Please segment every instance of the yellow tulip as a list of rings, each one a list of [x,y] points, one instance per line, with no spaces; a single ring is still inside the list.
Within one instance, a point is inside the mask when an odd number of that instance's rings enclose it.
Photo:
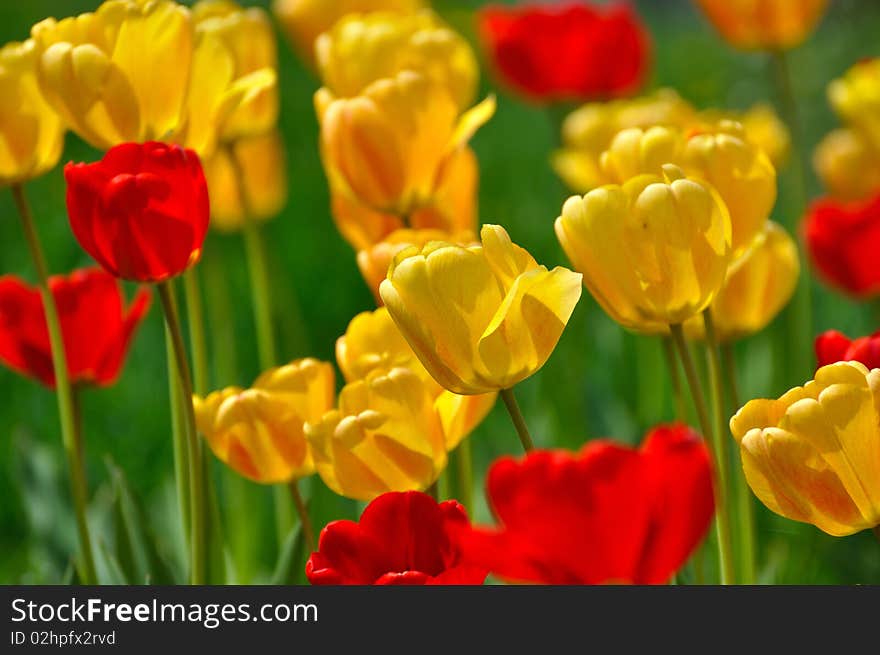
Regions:
[[[527,251],[512,243],[506,231],[499,226],[484,225],[481,231],[482,245],[466,246],[432,241],[422,248],[412,247],[397,254],[379,291],[390,314],[426,370],[442,387],[459,394],[477,394],[507,389],[541,369],[553,350],[581,294],[581,276],[560,266],[551,270],[537,264]]]
[[[442,427],[430,394],[421,379],[408,368],[395,368],[387,372],[375,371],[366,378],[346,384],[339,396],[338,408],[327,413],[320,419],[306,424],[306,432],[318,474],[329,488],[343,496],[367,501],[389,491],[424,490],[435,481],[447,463],[447,453]]]
[[[348,383],[365,378],[378,371],[387,372],[394,368],[407,368],[421,379],[433,401],[442,426],[447,450],[452,450],[481,422],[494,405],[497,393],[463,396],[444,389],[437,384],[421,364],[389,314],[386,308],[381,307],[373,312],[364,312],[356,316],[350,323],[345,334],[337,340],[336,350],[337,361]]]
[[[314,62],[314,44],[319,35],[333,27],[340,19],[349,14],[383,11],[394,11],[405,13],[417,11],[425,6],[424,0],[273,0],[273,10],[285,32],[302,57],[309,63]]]
[[[33,40],[22,43],[9,43],[0,50],[0,186],[18,184],[39,176],[53,168],[59,160],[63,147],[64,127],[59,117],[47,103],[38,86],[36,74],[37,51]]]
[[[414,246],[421,247],[432,241],[442,241],[463,244],[469,244],[475,241],[474,235],[468,231],[454,235],[435,229],[400,229],[393,232],[382,241],[372,247],[361,250],[357,253],[357,260],[358,266],[365,281],[376,298],[378,304],[382,303],[378,288],[386,278],[388,269],[395,255],[407,248]]]
[[[107,0],[96,11],[58,21],[49,18],[33,26],[32,35],[40,53],[38,77],[42,91],[51,105],[77,134],[96,147],[106,149],[122,142],[141,142],[153,139],[178,142],[204,155],[210,154],[227,121],[239,106],[249,102],[275,83],[274,71],[266,69],[236,78],[234,56],[219,37],[201,29],[197,35],[190,10],[169,0]]]
[[[805,386],[792,389],[777,400],[761,399],[750,401],[730,420],[730,429],[740,448],[746,479],[753,492],[770,510],[789,519],[809,523],[834,536],[844,536],[880,525],[880,370],[869,371],[862,363],[846,361],[822,367]]]
[[[491,117],[495,108],[494,98],[490,97],[461,116],[448,90],[422,75],[405,70],[394,77],[377,81],[356,98],[337,98],[326,88],[319,90],[315,99],[321,127],[321,148],[323,161],[332,189],[371,209],[406,217],[418,209],[431,205],[438,175],[481,125]]]
[[[210,394],[204,398],[193,396],[197,426],[215,455],[236,472],[256,482],[268,484],[285,482],[307,476],[314,472],[312,457],[304,433],[304,424],[308,421],[316,421],[333,407],[335,394],[333,369],[330,364],[311,359],[303,359],[263,372],[249,389],[230,387]]]
[[[731,253],[731,225],[727,208],[714,189],[684,176],[680,169],[672,165],[663,165],[663,177],[647,175],[632,178],[621,186],[609,185],[595,189],[582,197],[575,196],[567,200],[555,225],[557,237],[575,268],[583,273],[584,284],[607,313],[624,327],[644,333],[663,333],[668,325],[681,323],[707,308],[722,286]]]
[[[653,126],[687,126],[696,119],[696,110],[672,89],[660,89],[652,94],[632,99],[621,99],[608,102],[587,103],[568,115],[562,125],[563,148],[553,154],[551,161],[555,171],[572,190],[584,193],[604,183],[604,177],[600,172],[599,161],[601,153],[607,149],[615,135],[622,130],[635,127],[647,129]]]
[[[748,50],[755,49],[778,50],[789,49],[800,45],[815,28],[828,6],[828,0],[696,0],[708,18],[726,41],[734,47]]]
[[[880,152],[859,132],[844,128],[832,131],[821,141],[814,152],[813,163],[817,173],[830,194],[839,199],[848,201],[865,199],[880,191]]]
[[[769,104],[759,103],[742,112],[728,112],[729,119],[739,123],[743,126],[748,141],[765,152],[776,169],[782,167],[787,161],[791,147],[791,137],[787,127]]]
[[[466,108],[474,99],[479,70],[475,54],[466,40],[443,23],[433,12],[426,10],[415,13],[380,12],[367,14],[354,14],[346,16],[316,40],[315,50],[319,72],[324,86],[338,97],[350,97],[358,95],[372,83],[379,79],[392,77],[405,69],[424,74],[448,89],[460,109]]]
[[[479,172],[475,155],[469,147],[462,147],[452,154],[438,172],[431,195],[430,204],[416,209],[406,217],[374,210],[351,199],[346,194],[336,191],[332,193],[331,205],[334,221],[342,236],[358,251],[369,249],[386,239],[394,232],[401,229],[432,230],[456,233],[474,231],[476,226],[477,185]]]
[[[828,86],[828,96],[833,109],[846,123],[866,136],[874,148],[880,149],[880,101],[880,58],[862,60],[850,68],[843,77],[832,81]]]
[[[795,290],[800,269],[797,246],[791,236],[778,224],[768,221],[749,249],[729,267],[724,285],[711,305],[717,338],[723,342],[739,339],[763,330],[787,304]],[[685,331],[690,338],[704,339],[704,322],[701,317],[695,317],[685,322]]]
[[[766,154],[748,142],[741,125],[727,120],[687,136],[676,128],[653,127],[645,131],[639,128],[624,129],[615,136],[609,149],[600,156],[600,167],[608,182],[620,184],[640,174],[660,175],[664,164],[671,163],[680,166],[687,176],[714,187],[726,205],[730,215],[732,235],[731,242],[734,258],[742,253],[761,230],[769,216],[776,198],[776,177],[775,170]]]
[[[269,69],[277,70],[277,50],[274,33],[269,16],[264,10],[254,7],[244,9],[231,0],[199,0],[192,9],[197,30],[213,34],[220,38],[233,57],[235,66],[234,78],[240,78]],[[279,110],[278,85],[272,84],[260,88],[247,102],[242,104],[226,118],[219,136],[221,141],[228,142],[241,137],[263,134],[275,127]]]
[[[219,149],[203,163],[210,195],[211,227],[226,232],[241,230],[245,220],[267,220],[276,216],[283,208],[287,199],[287,175],[285,154],[280,134],[274,131],[264,135],[239,139],[227,148]],[[246,202],[242,204],[242,184]],[[236,157],[237,163],[233,165],[232,156]]]

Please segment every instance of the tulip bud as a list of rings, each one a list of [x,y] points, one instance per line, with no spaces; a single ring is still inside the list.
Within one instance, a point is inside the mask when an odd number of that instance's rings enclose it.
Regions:
[[[861,133],[851,129],[837,129],[826,135],[816,148],[813,159],[814,168],[829,194],[840,200],[849,201],[861,200],[880,192],[880,153]]]
[[[681,323],[702,311],[710,304],[722,286],[731,252],[731,226],[727,207],[712,188],[688,178],[676,166],[664,165],[662,177],[646,175],[633,178],[621,186],[609,185],[594,190],[582,197],[568,198],[555,225],[557,237],[576,269],[583,273],[584,284],[607,313],[624,327],[646,333],[663,333],[668,325]]]
[[[469,247],[433,241],[422,248],[410,248],[397,254],[379,291],[388,311],[423,365],[437,382],[447,389],[459,394],[477,394],[510,388],[542,367],[553,350],[580,296],[581,276],[560,266],[550,270],[537,264],[528,252],[512,243],[506,231],[499,226],[484,225],[481,231],[482,245]]]
[[[0,150],[0,186],[19,184],[39,176],[53,168],[59,160],[63,147],[64,127],[59,117],[49,105],[40,90],[36,75],[38,54],[33,39],[22,43],[9,43],[0,50],[0,124],[0,140],[4,145]]]
[[[880,376],[880,370],[870,371],[859,362],[840,362],[819,368],[814,379],[804,386],[794,388],[776,400],[762,399],[749,401],[730,421],[730,429],[740,448],[746,479],[753,492],[770,510],[792,520],[810,523],[832,536],[844,536],[880,525]]]
[[[843,77],[832,81],[828,86],[828,98],[834,110],[846,123],[862,133],[869,141],[875,149],[880,149],[880,87],[880,58],[873,58],[860,61],[850,68]]]
[[[801,44],[815,28],[828,6],[828,0],[695,0],[721,35],[731,46],[746,50],[761,49],[770,50],[781,50],[793,48]]]

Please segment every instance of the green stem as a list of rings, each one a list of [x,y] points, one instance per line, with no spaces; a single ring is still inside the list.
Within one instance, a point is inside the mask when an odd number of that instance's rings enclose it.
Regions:
[[[196,394],[203,395],[208,391],[208,359],[206,345],[203,306],[200,287],[199,268],[192,267],[184,273],[184,290],[188,321],[190,344],[192,352],[193,372],[193,390]]]
[[[502,398],[516,430],[517,434],[526,453],[534,449],[534,447],[532,439],[515,397],[512,388],[501,390],[500,394]]]
[[[797,227],[797,220],[806,212],[808,182],[802,129],[786,53],[781,50],[770,52],[771,61],[783,119],[788,126],[791,134],[792,150],[792,169],[790,179],[794,207],[790,212],[791,219],[789,229],[795,234],[801,234]],[[779,368],[787,371],[787,374],[808,377],[808,358],[803,357],[803,353],[812,351],[813,327],[812,323],[813,313],[805,245],[802,237],[799,252],[801,271],[792,303],[787,315],[788,334],[792,337],[788,347],[788,365]]]
[[[289,484],[290,495],[297,513],[299,517],[305,541],[310,553],[316,551],[316,544],[314,530],[309,516],[307,507],[300,492],[297,480],[292,480]]]
[[[663,337],[662,341],[664,354],[671,379],[673,398],[675,406],[676,420],[683,423],[687,423],[687,413],[678,365],[675,353],[675,347],[670,337]]]
[[[171,339],[182,395],[181,404],[183,408],[186,426],[186,439],[189,475],[191,552],[191,585],[201,585],[206,583],[206,523],[204,489],[204,478],[200,446],[198,442],[192,398],[193,394],[192,383],[171,281],[166,280],[157,285],[169,334]]]
[[[472,449],[470,438],[465,438],[459,445],[454,454],[457,461],[458,485],[458,500],[465,508],[470,516],[473,518],[475,509],[473,506],[473,472]]]
[[[69,378],[62,332],[54,297],[50,291],[48,268],[39,239],[30,206],[21,185],[13,185],[11,190],[21,221],[24,234],[36,271],[47,325],[56,384],[56,395],[60,419],[62,440],[67,460],[79,542],[79,576],[84,584],[98,584],[87,517],[88,489],[81,446],[75,420],[75,404]]]
[[[181,410],[183,398],[172,340],[171,333],[166,323],[165,327],[167,368],[168,372],[169,396],[173,445],[175,477],[180,516],[182,523],[182,532],[185,544],[189,549],[191,519],[190,510],[191,502],[189,490],[189,464],[187,451],[186,428]]]
[[[715,445],[714,431],[710,422],[705,399],[693,361],[681,325],[677,324],[669,326],[673,341],[682,363],[697,413],[701,430],[709,443]],[[719,482],[716,486],[716,529],[718,536],[719,561],[722,584],[729,584],[732,580],[729,540],[723,538],[724,534],[729,534],[729,519],[725,503],[724,484],[721,480],[726,480],[726,466],[722,461],[720,466],[717,447],[713,449]]]
[[[732,584],[734,580],[734,561],[732,549],[732,535],[729,502],[729,472],[730,462],[723,391],[724,386],[719,347],[711,311],[708,307],[703,313],[708,359],[708,372],[712,399],[714,421],[711,436],[717,476],[716,493],[716,525],[722,584]]]
[[[218,255],[217,249],[204,252],[202,264],[205,268],[205,285],[207,296],[207,306],[211,328],[213,361],[215,368],[215,381],[220,387],[239,383],[233,312],[231,308],[228,280],[226,278],[226,269]],[[223,245],[219,242],[212,245],[218,246]]]

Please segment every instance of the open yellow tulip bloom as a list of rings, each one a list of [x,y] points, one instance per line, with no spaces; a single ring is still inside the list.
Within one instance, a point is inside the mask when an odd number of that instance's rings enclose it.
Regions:
[[[306,424],[306,432],[318,473],[330,489],[343,496],[368,501],[385,492],[425,489],[435,481],[447,463],[447,452],[441,423],[433,407],[433,399],[421,379],[408,368],[395,368],[387,372],[375,371],[363,379],[347,384],[340,394],[337,409],[326,413],[320,420]]]
[[[874,148],[880,149],[880,58],[873,58],[858,62],[847,71],[843,77],[832,81],[828,86],[828,97],[833,108],[843,121],[862,133],[870,141]]]
[[[244,9],[230,0],[201,0],[193,6],[193,15],[197,30],[210,33],[221,39],[233,58],[235,67],[234,78],[244,78],[248,75],[269,70],[277,70],[277,49],[274,32],[268,15],[264,10],[254,7]],[[240,104],[224,121],[219,139],[228,142],[243,137],[263,134],[276,126],[279,109],[279,101],[277,84],[262,85],[246,102]]]
[[[432,12],[427,10],[415,13],[380,12],[345,16],[332,29],[318,37],[315,48],[319,71],[324,86],[338,97],[349,97],[358,95],[369,85],[379,79],[392,77],[404,70],[425,74],[435,82],[447,88],[460,109],[466,108],[474,98],[479,71],[476,57],[466,40],[448,27]]]
[[[263,135],[238,139],[227,148],[219,149],[203,163],[210,194],[211,227],[224,232],[236,231],[243,228],[245,220],[266,220],[275,217],[283,208],[287,199],[287,174],[284,148],[279,132],[273,131]],[[232,164],[231,157],[237,158],[237,165]]]
[[[238,473],[256,482],[268,484],[285,482],[307,476],[314,472],[312,457],[304,433],[304,424],[308,421],[316,421],[333,406],[335,393],[333,368],[330,364],[311,359],[302,359],[264,372],[249,389],[230,387],[210,394],[204,398],[193,396],[197,426],[216,456]]]
[[[405,13],[417,11],[425,6],[424,0],[273,0],[273,10],[286,33],[303,58],[310,63],[314,60],[314,44],[319,35],[330,29],[344,16],[355,13],[365,13],[383,11],[394,11]]]
[[[647,333],[662,333],[668,325],[682,323],[708,307],[723,284],[731,252],[731,224],[726,206],[713,189],[684,176],[680,169],[671,165],[663,165],[663,177],[644,175],[632,179],[621,186],[611,185],[598,188],[581,197],[575,196],[567,200],[555,225],[557,237],[575,268],[583,274],[584,284],[607,313],[625,328]]]
[[[724,286],[711,304],[717,339],[724,342],[739,339],[756,333],[764,329],[786,305],[792,296],[796,287],[800,268],[797,246],[792,237],[778,224],[768,221],[745,254],[730,265]],[[703,339],[705,334],[703,317],[695,317],[685,322],[685,332],[690,338]]]
[[[415,211],[432,203],[438,175],[470,138],[494,114],[495,102],[492,96],[460,116],[458,108],[448,89],[433,82],[426,76],[405,70],[394,77],[373,82],[359,97],[337,98],[326,88],[317,91],[315,102],[321,126],[321,148],[323,161],[333,190],[346,194],[350,199],[375,210],[406,217]]]
[[[537,264],[528,252],[512,243],[506,231],[498,225],[484,225],[481,231],[482,245],[465,246],[432,241],[421,248],[406,249],[396,255],[379,291],[388,311],[425,368],[440,385],[458,394],[477,394],[507,389],[541,369],[553,350],[581,294],[581,276],[560,266],[551,270]]]
[[[35,44],[31,39],[23,43],[9,43],[0,50],[0,186],[22,183],[45,173],[57,164],[63,148],[64,127],[61,120],[43,97],[37,81],[37,63],[38,55]]]
[[[775,50],[792,48],[801,44],[815,28],[827,8],[829,0],[695,0],[721,35],[732,46],[746,50],[757,49]]]
[[[827,533],[836,536],[844,536],[880,525],[880,368],[869,372],[861,363],[847,361],[821,367],[805,386],[792,389],[777,400],[751,400],[730,420],[730,428],[740,447],[746,478],[753,492],[769,509],[789,519],[810,523]]]
[[[228,119],[241,104],[249,102],[275,83],[274,71],[265,69],[240,77],[236,76],[235,59],[220,37],[203,30],[197,33],[189,9],[168,0],[107,0],[96,11],[58,21],[49,18],[33,26],[32,34],[40,52],[38,79],[47,100],[77,134],[96,147],[106,149],[122,142],[141,142],[153,139],[178,142],[204,155],[210,154]]]
[[[727,207],[731,222],[731,243],[734,257],[738,256],[750,245],[769,217],[776,198],[776,173],[767,155],[748,141],[741,124],[722,119],[718,124],[687,135],[675,128],[657,126],[646,130],[631,128],[618,133],[607,150],[600,156],[600,165],[607,182],[620,184],[640,174],[660,175],[664,164],[671,163],[680,166],[687,176],[710,185],[716,190]]]
[[[337,361],[347,381],[351,382],[365,378],[377,371],[387,372],[394,368],[407,368],[419,377],[434,402],[433,406],[441,422],[447,450],[452,450],[482,421],[494,405],[497,396],[495,392],[476,395],[458,395],[441,387],[424,368],[384,307],[371,312],[364,312],[356,316],[350,323],[345,335],[337,339],[336,350]]]

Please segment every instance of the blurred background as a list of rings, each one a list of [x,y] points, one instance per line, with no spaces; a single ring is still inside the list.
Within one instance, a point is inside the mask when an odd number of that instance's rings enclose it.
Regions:
[[[329,215],[327,186],[318,155],[318,131],[311,98],[319,84],[279,33],[281,128],[286,145],[290,194],[286,209],[264,228],[271,261],[273,299],[281,360],[310,356],[334,362],[334,344],[354,315],[375,305],[358,271],[353,251],[337,233]],[[553,355],[543,370],[516,388],[537,446],[578,449],[587,440],[605,436],[634,445],[654,425],[674,418],[667,373],[658,341],[629,334],[610,321],[586,291]],[[182,547],[175,495],[161,311],[156,303],[137,335],[118,384],[84,393],[85,444],[92,503],[90,518],[99,551],[113,542],[114,473],[121,468],[156,538],[158,551],[174,571],[183,568]],[[40,385],[0,368],[0,584],[63,582],[76,546],[54,396]],[[533,107],[499,90],[484,66],[481,95],[498,92],[498,112],[471,142],[480,161],[480,221],[502,224],[541,264],[567,264],[552,227],[568,192],[550,169],[547,156],[558,145],[560,112]],[[776,101],[766,54],[736,52],[722,41],[688,0],[644,0],[632,2],[652,35],[654,67],[645,89],[669,85],[698,107],[745,108],[760,100]],[[872,0],[834,0],[815,35],[789,54],[808,152],[837,122],[826,101],[825,85],[861,58],[880,54],[880,4]],[[842,540],[776,516],[757,502],[760,580],[766,583],[843,584],[880,582],[880,550],[869,531]],[[212,289],[227,287],[231,303],[206,314],[210,348],[227,350],[235,365],[227,372],[212,368],[212,387],[249,384],[259,372],[243,243],[239,236],[209,235],[201,269],[204,290],[210,305]],[[215,460],[212,464],[230,556],[238,572],[230,581],[259,583],[268,580],[277,556],[271,490],[234,477]],[[61,166],[27,187],[52,270],[58,273],[93,264],[73,239],[64,210],[64,186]],[[737,345],[737,355],[742,398],[776,395],[805,380],[783,368],[784,314],[765,332]],[[846,299],[813,280],[814,334],[831,327],[859,337],[880,328],[879,307]],[[521,449],[500,402],[472,436],[479,501],[473,511],[478,522],[491,521],[482,493],[482,475],[492,458]],[[0,43],[26,38],[32,24],[47,16],[62,17],[97,8],[98,0],[0,1]],[[0,271],[35,281],[9,191],[0,189]],[[332,519],[357,517],[363,505],[334,496],[316,476],[302,483],[317,530]],[[433,7],[477,48],[473,11],[484,3],[473,0],[436,0]],[[789,195],[791,168],[779,172],[780,194],[772,218],[789,227],[800,221]],[[64,160],[95,160],[101,155],[69,133]],[[798,353],[805,371],[815,365],[813,351]],[[704,548],[708,580],[713,580],[712,548]],[[810,198],[823,193],[810,170]],[[681,574],[684,582],[694,580],[691,566]],[[268,0],[240,3],[268,7]]]

